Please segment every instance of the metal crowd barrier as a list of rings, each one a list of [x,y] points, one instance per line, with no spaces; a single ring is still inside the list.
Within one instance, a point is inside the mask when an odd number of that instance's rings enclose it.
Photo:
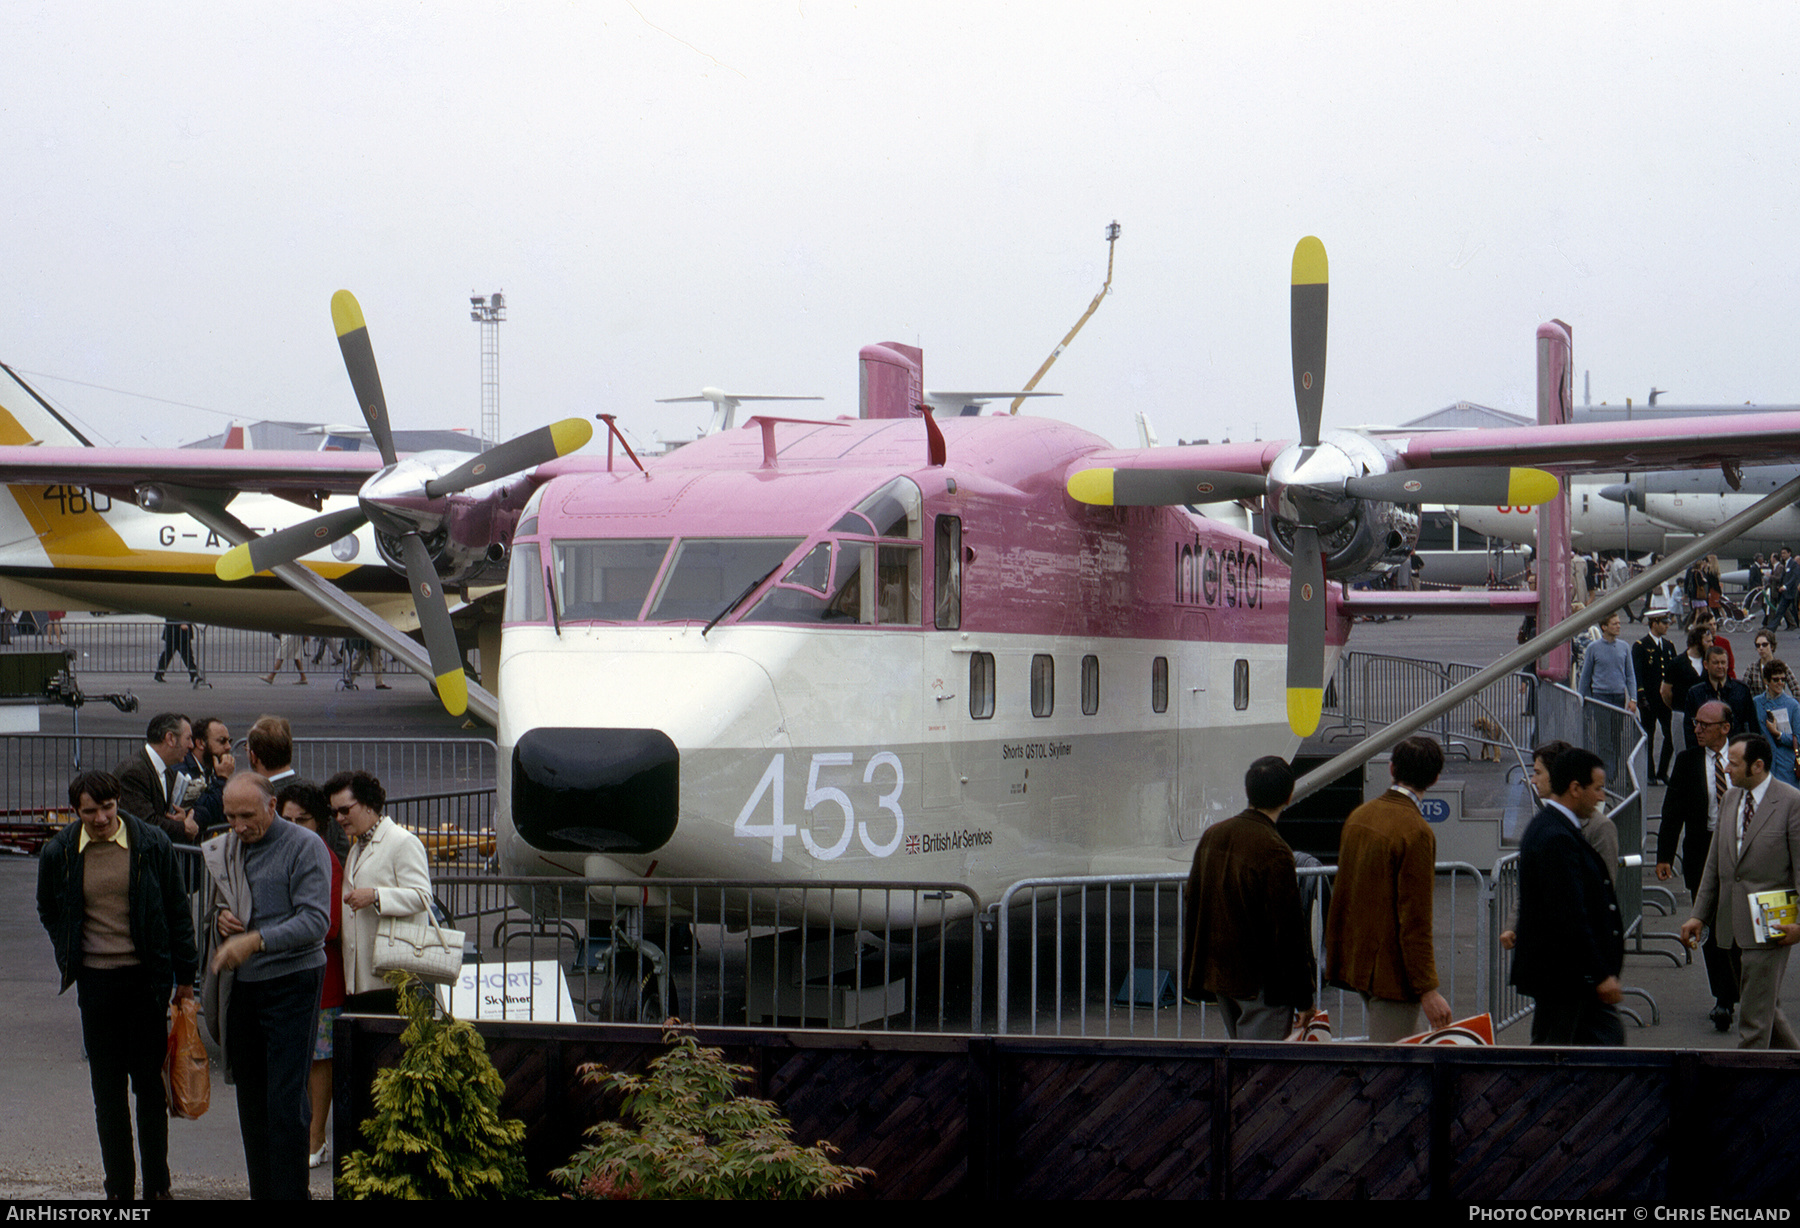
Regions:
[[[998,932],[996,1008],[998,1033],[1113,1038],[1224,1038],[1223,1021],[1211,1022],[1207,1005],[1184,1001],[1180,983],[1186,874],[1086,876],[1023,880],[1010,886],[995,909]],[[1467,863],[1438,862],[1438,900],[1447,905],[1434,937],[1441,991],[1459,1018],[1488,1009],[1490,951],[1484,875]],[[1310,898],[1312,932],[1319,965],[1319,1005],[1330,1011],[1334,1037],[1351,1040],[1368,1034],[1361,998],[1323,985],[1323,922],[1337,868],[1320,866],[1298,869],[1304,899]]]
[[[936,1032],[982,1032],[982,944],[975,932],[976,900],[969,888],[956,884],[906,883],[877,887],[851,883],[724,882],[692,879],[618,880],[438,873],[434,866],[432,889],[446,927],[464,932],[463,976],[436,991],[443,1006],[457,1017],[562,1022],[659,1022],[670,1015],[713,1026]],[[183,847],[194,893],[195,926],[203,925],[213,886],[196,848]],[[424,840],[430,834],[402,823]]]
[[[1320,733],[1333,739],[1362,736],[1371,730],[1385,727],[1480,672],[1481,666],[1420,660],[1392,655],[1351,650],[1341,654],[1327,691],[1325,715],[1332,720]],[[1526,672],[1499,680],[1418,732],[1436,736],[1448,753],[1470,753],[1470,747],[1491,746],[1517,754],[1519,747],[1530,747],[1535,739],[1536,678]]]
[[[147,676],[157,671],[165,646],[163,620],[132,617],[70,617],[37,631],[23,632],[12,625],[0,652],[66,647],[75,651],[77,672]],[[280,637],[269,633],[193,623],[188,656],[203,680],[209,674],[268,674],[273,667]],[[343,673],[349,659],[345,637],[340,635],[304,636],[304,661],[309,672],[316,670],[328,678]],[[190,663],[177,652],[165,665],[169,676],[176,680],[189,673]],[[384,672],[406,672],[390,654],[383,654]],[[291,660],[283,672],[292,672]]]
[[[293,763],[298,775],[321,784],[338,771],[364,768],[380,778],[396,807],[402,807],[409,827],[416,813],[421,830],[442,829],[446,841],[452,832],[462,843],[453,859],[465,863],[468,842],[485,843],[491,855],[498,748],[490,738],[296,738]],[[67,821],[67,783],[78,771],[111,770],[143,751],[144,739],[136,735],[0,734],[0,817]],[[239,764],[249,764],[240,739],[234,753]]]

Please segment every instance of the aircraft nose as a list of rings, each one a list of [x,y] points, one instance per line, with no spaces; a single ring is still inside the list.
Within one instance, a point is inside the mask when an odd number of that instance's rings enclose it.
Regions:
[[[545,851],[646,853],[661,847],[673,836],[677,821],[679,790],[679,750],[660,729],[538,728],[520,734],[512,754],[512,819],[519,834],[530,846]]]
[[[1614,502],[1628,505],[1642,511],[1643,503],[1641,494],[1632,482],[1605,485],[1600,491],[1601,497]]]

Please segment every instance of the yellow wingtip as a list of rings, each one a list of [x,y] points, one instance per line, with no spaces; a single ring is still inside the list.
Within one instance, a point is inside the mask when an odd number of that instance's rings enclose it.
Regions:
[[[1323,284],[1328,282],[1328,261],[1322,242],[1314,236],[1307,236],[1300,240],[1295,249],[1292,266],[1292,285]]]
[[[460,669],[443,674],[437,675],[435,679],[440,699],[446,711],[451,715],[461,715],[466,711],[468,698],[466,676]]]
[[[249,578],[253,573],[248,545],[239,545],[233,547],[220,556],[215,564],[215,574],[220,579],[228,582]]]
[[[331,311],[336,335],[340,337],[366,326],[363,314],[355,296],[347,290],[338,290],[331,298]]]
[[[1539,506],[1556,498],[1560,490],[1559,481],[1551,474],[1542,470],[1527,468],[1515,468],[1509,471],[1508,504],[1517,507]]]
[[[550,428],[552,441],[558,456],[566,455],[584,446],[592,438],[594,431],[592,424],[585,419],[579,418],[567,418],[551,424]]]
[[[1067,488],[1070,497],[1083,504],[1103,506],[1112,506],[1114,501],[1114,470],[1109,468],[1098,468],[1079,471],[1068,479]]]
[[[1292,732],[1301,737],[1311,736],[1317,729],[1321,721],[1323,696],[1323,688],[1303,688],[1289,687],[1286,692],[1288,721]]]

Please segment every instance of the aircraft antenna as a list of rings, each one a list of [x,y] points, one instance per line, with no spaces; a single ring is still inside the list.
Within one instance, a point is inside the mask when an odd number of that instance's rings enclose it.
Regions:
[[[1115,220],[1105,229],[1108,243],[1108,267],[1105,281],[1087,309],[1025,385],[1024,392],[1029,393],[1034,389],[1052,365],[1096,311],[1109,292],[1113,273],[1114,249],[1121,230],[1119,223]],[[1015,416],[1026,398],[1023,394],[1013,400],[1009,412]]]
[[[496,292],[489,296],[471,295],[471,320],[481,325],[481,372],[482,384],[480,426],[479,434],[484,448],[493,448],[501,442],[500,429],[498,355],[498,327],[505,319],[505,300],[502,292]]]

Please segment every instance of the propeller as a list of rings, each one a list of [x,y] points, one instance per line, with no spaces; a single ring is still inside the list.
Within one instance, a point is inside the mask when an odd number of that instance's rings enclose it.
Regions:
[[[342,289],[332,296],[331,311],[346,369],[373,438],[386,467],[363,485],[356,508],[339,509],[233,547],[218,559],[214,572],[225,581],[238,580],[297,559],[370,523],[398,540],[399,554],[413,599],[441,701],[453,716],[466,710],[468,694],[460,651],[431,552],[420,532],[420,523],[437,513],[420,505],[526,470],[578,449],[591,439],[593,426],[581,417],[561,420],[494,447],[438,475],[425,457],[399,463],[373,350],[360,305],[351,293]],[[399,472],[412,465],[416,473]]]
[[[1263,473],[1187,468],[1083,469],[1069,476],[1066,489],[1075,501],[1102,506],[1172,506],[1262,498],[1276,550],[1291,556],[1286,697],[1290,729],[1304,738],[1317,730],[1322,710],[1327,619],[1327,539],[1340,574],[1351,574],[1391,548],[1385,545],[1366,546],[1360,554],[1342,543],[1357,530],[1363,505],[1420,503],[1538,505],[1555,497],[1561,487],[1553,475],[1537,469],[1464,467],[1417,470],[1385,470],[1394,455],[1363,437],[1335,431],[1322,445],[1321,428],[1327,345],[1329,278],[1325,248],[1311,235],[1296,244],[1291,269],[1290,321],[1293,380],[1300,441],[1278,455]],[[1283,527],[1279,542],[1274,529],[1278,519]]]

